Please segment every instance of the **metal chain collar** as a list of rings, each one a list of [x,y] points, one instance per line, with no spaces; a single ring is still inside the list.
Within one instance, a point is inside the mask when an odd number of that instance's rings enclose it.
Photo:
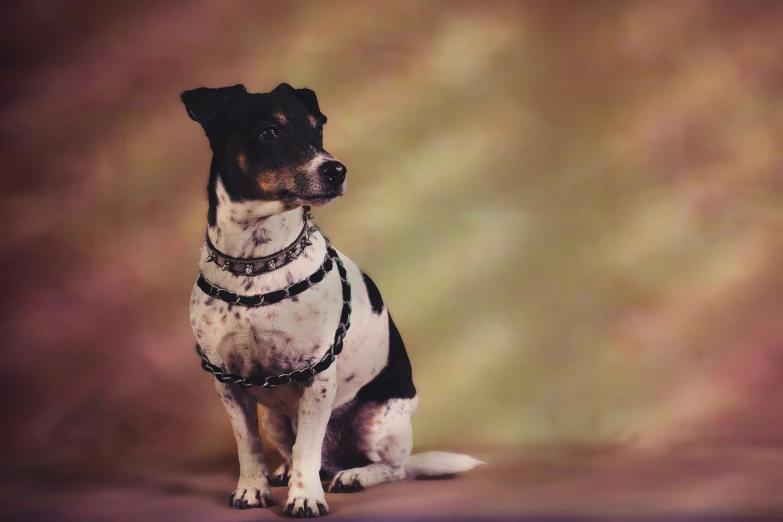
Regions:
[[[249,377],[242,377],[236,374],[226,372],[218,366],[211,363],[198,343],[195,350],[202,360],[202,368],[213,375],[219,382],[237,384],[244,387],[260,387],[269,389],[292,382],[306,382],[315,375],[329,368],[342,349],[345,336],[350,326],[351,302],[351,287],[343,264],[336,252],[329,244],[327,239],[327,258],[337,264],[338,271],[342,285],[343,304],[339,324],[335,333],[334,341],[318,363],[298,370],[276,376],[264,377],[259,376]],[[295,294],[289,294],[275,302]],[[263,304],[272,304],[265,300]],[[242,297],[258,297],[256,296],[238,296]]]

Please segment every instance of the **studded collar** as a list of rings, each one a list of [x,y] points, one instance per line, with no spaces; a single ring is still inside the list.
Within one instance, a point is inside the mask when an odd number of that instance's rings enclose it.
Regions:
[[[282,250],[267,256],[256,258],[234,258],[219,251],[212,243],[207,230],[205,238],[208,255],[206,261],[215,263],[224,271],[228,271],[236,275],[253,276],[268,273],[281,268],[298,258],[311,243],[310,234],[318,229],[308,223],[312,216],[309,212],[310,208],[305,205],[303,216],[303,226],[299,235],[292,243]]]

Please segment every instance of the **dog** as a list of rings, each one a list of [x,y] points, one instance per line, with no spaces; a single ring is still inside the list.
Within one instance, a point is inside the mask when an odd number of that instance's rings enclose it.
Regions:
[[[471,469],[482,462],[465,455],[437,452],[412,455],[411,417],[419,401],[406,348],[376,285],[356,264],[331,246],[327,238],[311,222],[310,208],[327,204],[345,193],[347,168],[323,149],[323,128],[327,121],[312,90],[281,84],[268,93],[248,93],[243,85],[186,90],[180,96],[190,118],[201,125],[213,150],[208,185],[208,224],[200,259],[200,275],[191,295],[190,318],[203,368],[214,375],[215,386],[231,421],[238,450],[241,476],[228,504],[239,509],[271,506],[270,486],[289,486],[284,514],[297,518],[319,517],[329,512],[321,479],[331,479],[328,492],[355,492],[374,485],[414,477],[453,474]],[[285,461],[270,477],[266,466],[258,424],[258,404],[262,404],[262,429]]]

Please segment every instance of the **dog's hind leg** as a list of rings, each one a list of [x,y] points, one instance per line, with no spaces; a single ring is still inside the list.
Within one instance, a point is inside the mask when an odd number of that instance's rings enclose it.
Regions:
[[[382,404],[368,403],[361,407],[353,420],[353,427],[357,447],[372,463],[366,466],[344,470],[336,474],[329,487],[328,492],[356,492],[377,484],[401,480],[406,477],[405,463],[411,453],[412,445],[412,436],[411,417],[418,404],[418,397],[407,399],[391,399]]]
[[[295,441],[295,437],[290,419],[281,414],[263,407],[262,414],[262,426],[267,437],[274,445],[282,456],[284,461],[272,475],[271,486],[287,486],[292,472],[292,451]]]
[[[231,495],[229,499],[229,505],[241,509],[267,507],[273,503],[270,490],[268,472],[264,461],[263,446],[258,427],[258,407],[256,399],[238,385],[225,384],[215,380],[215,385],[230,418],[237,445],[240,468],[240,475],[237,488]]]

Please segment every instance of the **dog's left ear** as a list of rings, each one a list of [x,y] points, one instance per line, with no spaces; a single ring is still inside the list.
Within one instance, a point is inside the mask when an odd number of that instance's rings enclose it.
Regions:
[[[231,87],[211,88],[202,87],[182,92],[180,97],[191,119],[201,124],[208,137],[212,137],[214,131],[230,121],[233,111],[233,107],[239,95],[247,91],[241,83]]]
[[[273,92],[284,93],[289,93],[294,95],[302,101],[308,109],[311,115],[315,117],[321,124],[326,124],[327,118],[320,110],[316,94],[311,89],[305,88],[296,89],[286,83],[282,83],[273,90]]]

